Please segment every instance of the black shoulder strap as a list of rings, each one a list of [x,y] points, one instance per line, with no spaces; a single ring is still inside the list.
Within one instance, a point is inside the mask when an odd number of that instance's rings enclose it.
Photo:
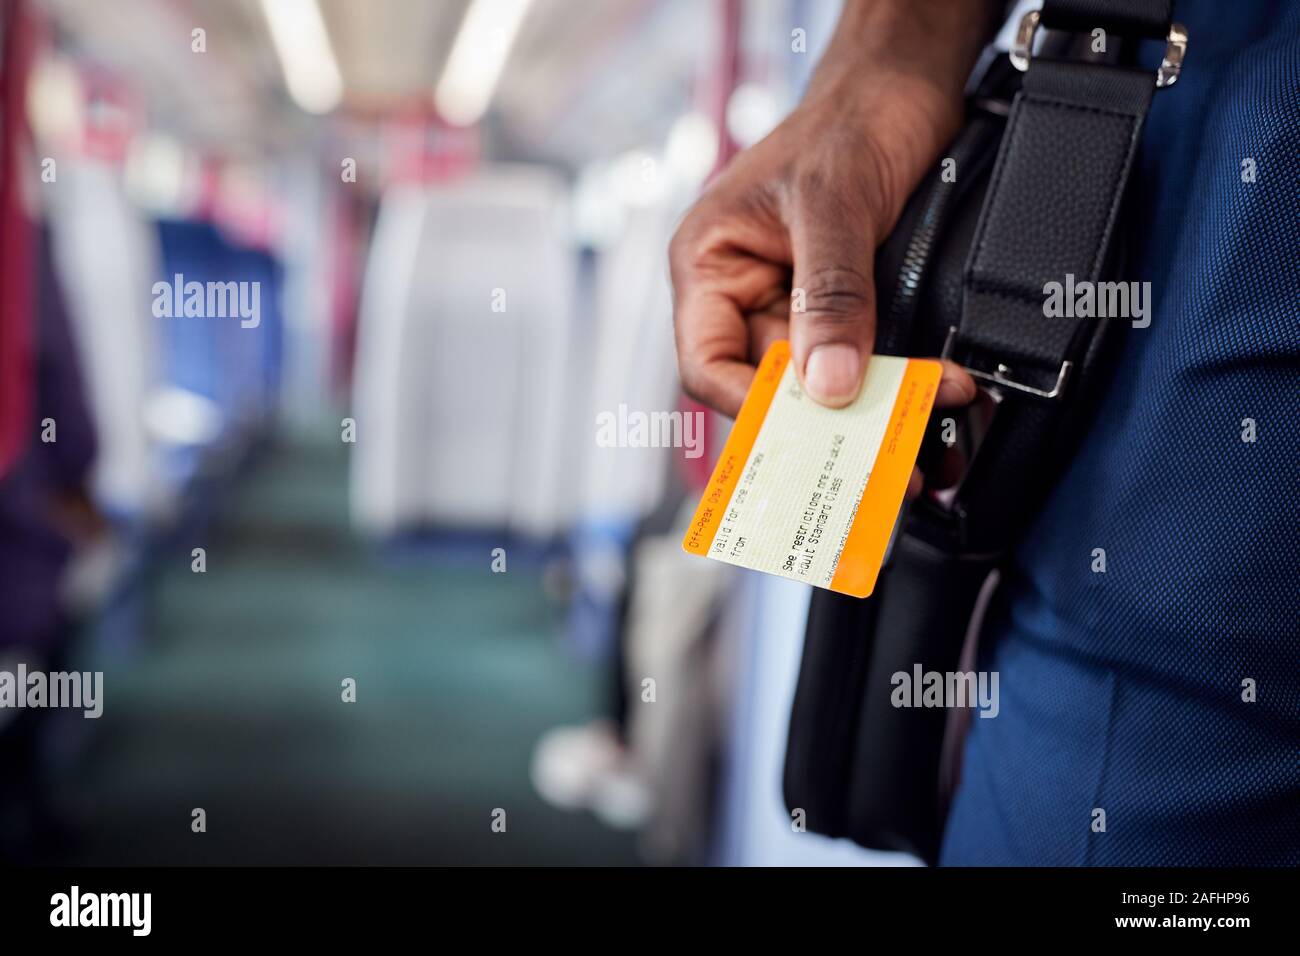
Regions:
[[[1044,61],[1032,64],[1015,99],[966,270],[959,340],[969,365],[994,376],[998,363],[1009,367],[1012,379],[1049,392],[1055,387],[1062,363],[1079,357],[1077,347],[1086,335],[1086,320],[1044,317],[1044,284],[1072,275],[1078,280],[1097,280],[1104,266],[1139,137],[1155,86],[1150,73],[1073,63]]]
[[[1042,7],[1041,22],[1044,27],[1065,32],[1086,33],[1099,28],[1129,37],[1166,38],[1171,22],[1171,0],[1072,0],[1048,0]]]
[[[953,501],[954,533],[962,549],[990,552],[1004,548],[1017,528],[1016,513],[1036,497],[1035,479],[1051,478],[1053,433],[1068,416],[1066,396],[1093,375],[1116,319],[1044,315],[1046,285],[1101,281],[1117,247],[1116,228],[1143,125],[1158,83],[1171,83],[1181,62],[1180,30],[1169,25],[1169,0],[1118,3],[1101,0],[1047,0],[1041,13],[1028,14],[1019,39],[1026,75],[1013,104],[965,271],[961,322],[952,332],[946,351],[995,392],[1000,403],[996,418]],[[1039,24],[1059,24],[1087,33],[1093,29],[1134,31],[1110,36],[1111,43],[1155,34],[1171,38],[1166,67],[1158,74],[1108,63],[1038,58],[1029,53]]]

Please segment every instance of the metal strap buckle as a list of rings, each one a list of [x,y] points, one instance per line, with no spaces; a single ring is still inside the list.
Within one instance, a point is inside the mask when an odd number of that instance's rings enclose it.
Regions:
[[[982,380],[1000,388],[1008,389],[1048,400],[1054,400],[1061,396],[1067,383],[1074,364],[1066,359],[1060,366],[1055,383],[1050,390],[1041,389],[1015,380],[1010,377],[1012,370],[1004,364],[999,363],[994,372],[990,373],[963,365],[962,367],[974,378]],[[940,358],[950,359],[958,330],[958,326],[952,326],[949,330]]]
[[[1165,88],[1173,85],[1178,79],[1187,48],[1188,34],[1184,25],[1175,22],[1170,25],[1164,56],[1156,74],[1156,88]],[[1027,71],[1032,54],[1034,39],[1040,24],[1041,15],[1039,10],[1031,10],[1024,15],[1019,24],[1009,55],[1012,65],[1021,72]]]

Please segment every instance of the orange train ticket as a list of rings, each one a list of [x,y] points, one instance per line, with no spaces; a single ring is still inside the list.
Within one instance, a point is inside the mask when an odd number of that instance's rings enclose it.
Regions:
[[[789,342],[775,342],[764,357],[683,541],[686,552],[785,577],[861,598],[873,591],[919,450],[941,375],[938,361],[873,355],[858,398],[846,408],[832,409],[820,405],[804,394],[793,368]]]

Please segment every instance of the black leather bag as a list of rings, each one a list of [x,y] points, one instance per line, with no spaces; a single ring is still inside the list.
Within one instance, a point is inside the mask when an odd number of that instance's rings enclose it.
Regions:
[[[963,721],[946,709],[893,707],[894,673],[956,672],[975,630],[977,599],[1073,449],[1128,324],[1098,318],[1048,319],[1043,315],[1044,283],[1072,275],[1095,282],[1118,273],[1122,257],[1122,205],[1136,146],[1157,78],[1127,64],[1128,44],[1114,43],[1106,62],[1080,62],[1079,33],[1094,22],[1132,39],[1167,35],[1175,79],[1182,52],[1166,1],[1049,0],[1022,24],[1023,66],[1039,24],[1075,33],[1056,37],[1065,59],[1035,59],[1023,73],[1004,55],[995,58],[968,102],[968,121],[934,175],[914,193],[875,264],[878,299],[877,351],[886,354],[951,356],[985,385],[985,397],[966,410],[933,415],[921,463],[929,475],[944,455],[960,454],[966,464],[956,486],[928,491],[905,511],[872,598],[861,600],[817,589],[813,595],[787,745],[783,789],[788,808],[802,810],[809,830],[937,861],[952,780],[944,769]],[[942,440],[946,417],[955,425],[956,448]]]

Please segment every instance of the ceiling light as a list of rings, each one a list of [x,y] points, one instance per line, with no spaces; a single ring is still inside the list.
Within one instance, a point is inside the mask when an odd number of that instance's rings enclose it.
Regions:
[[[464,126],[477,122],[486,112],[504,69],[507,58],[532,0],[472,0],[463,21],[435,91],[435,104],[441,116],[452,124]]]
[[[291,97],[305,111],[316,114],[326,114],[337,107],[342,98],[343,85],[341,76],[317,0],[262,0],[261,4]]]

